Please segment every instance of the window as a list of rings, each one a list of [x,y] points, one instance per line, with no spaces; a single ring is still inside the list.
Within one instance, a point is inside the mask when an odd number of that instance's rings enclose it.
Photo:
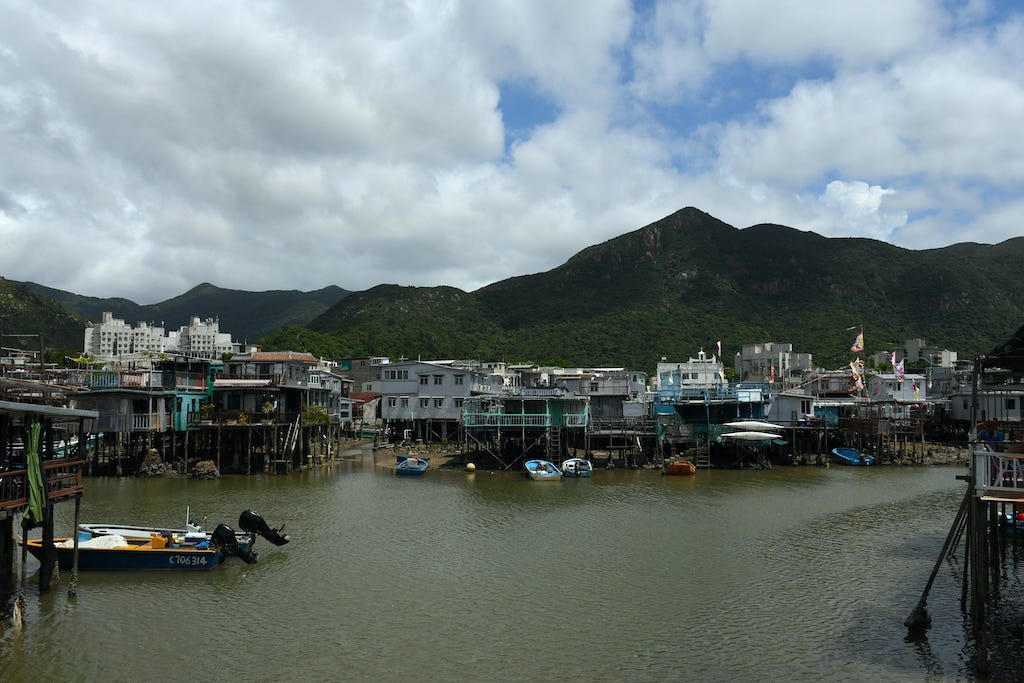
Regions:
[[[435,375],[434,378],[434,385],[441,385],[443,382],[443,375]]]
[[[392,397],[388,399],[388,406],[391,407],[396,407],[397,405],[397,399],[393,397]]]
[[[419,377],[419,384],[422,385],[427,385],[429,381],[429,376],[424,375]]]
[[[429,399],[425,398],[421,398],[419,401],[420,407],[425,408],[429,407]]]
[[[441,408],[443,405],[444,398],[435,398],[434,400],[434,404],[436,408]]]
[[[464,383],[464,375],[459,374],[454,376],[454,384],[457,385],[463,385]]]
[[[599,384],[596,382],[591,382],[590,385],[590,392],[597,392],[599,389]]]
[[[462,398],[454,398],[454,406],[461,409],[462,408],[464,403],[464,399]]]
[[[401,406],[404,407],[408,407],[409,403],[409,402],[408,398],[404,397],[402,398],[401,399]]]
[[[1016,409],[1016,398],[1006,398],[1006,409],[1011,411]]]

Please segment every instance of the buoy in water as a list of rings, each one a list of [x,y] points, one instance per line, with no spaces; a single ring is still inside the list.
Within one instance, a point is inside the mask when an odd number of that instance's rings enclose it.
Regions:
[[[467,463],[465,468],[467,472],[474,472],[476,468],[474,463],[470,462],[471,463]]]

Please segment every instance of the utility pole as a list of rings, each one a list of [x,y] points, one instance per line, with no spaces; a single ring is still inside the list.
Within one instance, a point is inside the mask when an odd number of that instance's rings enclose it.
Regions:
[[[4,320],[20,315],[21,311],[17,311],[4,314],[0,314],[0,376],[6,376],[6,365],[5,356],[3,352],[2,344],[4,336],[3,331],[3,324]]]

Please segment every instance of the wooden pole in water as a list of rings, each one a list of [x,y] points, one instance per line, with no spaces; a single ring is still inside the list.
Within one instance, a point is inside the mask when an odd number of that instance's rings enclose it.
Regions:
[[[77,584],[79,561],[79,545],[78,530],[80,522],[80,518],[81,500],[82,494],[80,493],[75,495],[75,503],[74,524],[73,528],[74,538],[73,557],[71,573],[71,577],[68,589],[68,596],[75,596],[77,593]]]
[[[930,625],[931,621],[925,606],[928,595],[943,561],[946,557],[954,540],[959,534],[959,528],[966,523],[966,516],[972,493],[971,488],[969,487],[960,506],[927,582],[921,597],[904,624],[909,630],[916,630],[927,629]]]

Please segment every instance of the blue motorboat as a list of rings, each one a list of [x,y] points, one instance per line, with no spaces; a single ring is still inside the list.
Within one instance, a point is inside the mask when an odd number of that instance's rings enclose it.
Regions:
[[[397,456],[396,474],[400,475],[409,476],[421,475],[425,472],[429,465],[429,459],[416,456],[406,455]]]
[[[562,464],[562,472],[564,477],[590,477],[593,469],[592,464],[588,459],[575,457],[565,460]]]
[[[839,464],[855,466],[865,466],[875,464],[875,459],[872,455],[865,454],[853,448],[838,447],[833,449],[831,453],[833,461]]]
[[[534,459],[526,461],[525,468],[529,476],[535,480],[556,480],[561,479],[563,475],[562,470],[552,463],[545,460]]]
[[[238,556],[247,563],[257,562],[257,554],[253,547],[257,533],[278,546],[288,543],[290,539],[281,529],[271,529],[259,514],[251,510],[245,510],[239,518],[240,533],[225,524],[220,524],[210,533],[204,532],[196,523],[188,522],[184,530],[116,524],[80,524],[75,538],[55,538],[53,549],[60,569],[72,569],[77,545],[78,568],[84,570],[208,570],[217,566],[229,556]],[[24,544],[29,553],[42,562],[47,553],[42,539],[27,539]]]

